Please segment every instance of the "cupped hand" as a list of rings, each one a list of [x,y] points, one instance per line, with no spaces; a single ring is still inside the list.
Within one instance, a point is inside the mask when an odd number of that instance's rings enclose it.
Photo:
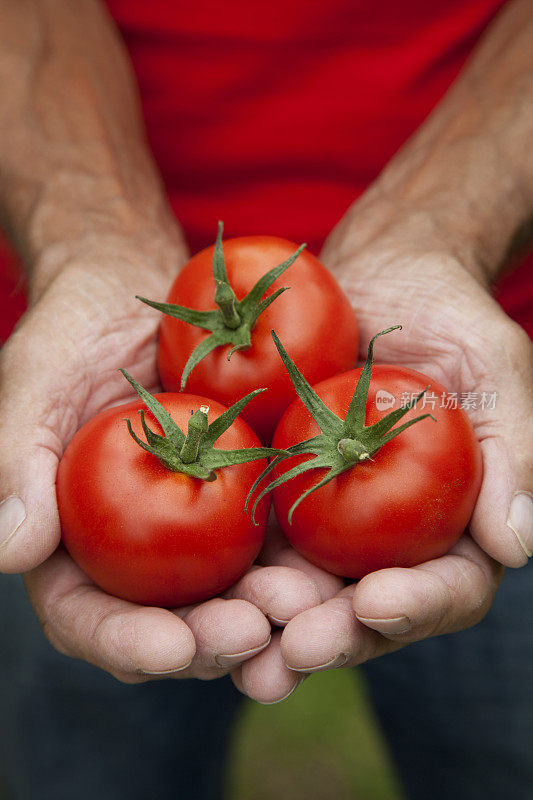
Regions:
[[[353,666],[428,637],[462,630],[479,622],[489,610],[503,575],[503,567],[486,555],[466,533],[447,555],[411,568],[390,568],[371,573],[357,583],[345,587],[333,598],[298,615],[285,628],[280,645],[281,655],[286,666],[300,675],[345,666]]]
[[[269,613],[268,617],[276,628],[267,647],[263,651],[241,665],[236,665],[231,674],[233,682],[240,691],[260,703],[267,705],[282,701],[292,694],[305,677],[285,664],[281,649],[282,638],[292,621],[296,622],[307,613],[323,607],[343,589],[345,581],[319,568],[307,561],[286,542],[272,511],[264,545],[258,558],[258,564],[263,565],[260,571],[275,576],[287,576],[286,586],[272,585],[271,604],[276,601],[278,607],[275,613]],[[313,628],[304,628],[300,637],[301,644],[308,653],[312,650],[314,634]],[[297,594],[295,578],[296,574],[306,580],[307,594]],[[291,594],[285,597],[273,593],[285,590],[291,585]],[[289,604],[290,614],[282,611],[281,604]],[[309,603],[299,611],[296,607]]]
[[[427,217],[422,214],[406,221],[401,219],[376,228],[364,223],[371,210],[362,205],[361,211],[332,234],[322,254],[352,300],[360,322],[362,359],[371,336],[392,324],[401,323],[403,331],[381,338],[374,354],[378,362],[402,365],[415,369],[443,384],[469,415],[481,444],[484,475],[481,489],[470,524],[471,536],[487,554],[508,567],[519,567],[526,563],[533,549],[533,427],[531,422],[533,398],[533,346],[524,330],[507,316],[491,296],[483,270],[432,233]]]
[[[287,565],[309,576],[319,589],[321,602],[295,615],[289,621],[277,623],[281,629],[274,633],[268,648],[232,671],[232,679],[241,691],[257,701],[268,704],[278,702],[289,696],[308,674],[356,665],[427,637],[462,630],[479,622],[489,610],[504,572],[503,566],[489,557],[466,533],[445,556],[411,568],[390,568],[371,573],[356,584],[351,584],[312,565],[292,548],[279,531],[268,539],[262,554],[262,561],[274,565]]]
[[[269,607],[289,618],[319,602],[313,581],[299,571],[254,568],[222,596],[185,608],[169,609],[141,606],[106,594],[91,581],[60,546],[48,559],[25,575],[25,582],[31,602],[50,642],[63,654],[92,663],[125,683],[137,683],[156,678],[195,678],[209,680],[221,677],[264,650],[271,640],[271,627],[267,616]]]
[[[123,367],[153,392],[158,389],[155,354],[158,314],[134,299],[135,293],[164,297],[174,272],[185,259],[184,251],[169,252],[169,269],[159,271],[130,245],[71,260],[34,297],[29,310],[0,354],[0,572],[24,572],[29,597],[51,643],[63,653],[89,661],[125,682],[137,682],[158,676],[216,678],[265,648],[270,640],[269,614],[286,619],[320,601],[314,582],[297,569],[253,569],[224,596],[186,609],[171,610],[142,607],[105,594],[88,579],[60,544],[60,528],[55,491],[56,470],[66,444],[81,425],[104,408],[134,399],[130,387],[116,369]]]
[[[375,362],[409,366],[442,383],[470,415],[482,448],[484,477],[469,529],[447,555],[410,569],[390,568],[370,574],[356,584],[336,586],[331,582],[321,604],[292,618],[266,651],[245,665],[234,676],[237,685],[253,697],[264,698],[273,688],[267,679],[277,671],[279,686],[296,688],[299,675],[356,664],[427,637],[461,630],[479,622],[490,608],[506,567],[524,566],[533,549],[533,432],[532,428],[533,370],[532,345],[524,331],[507,317],[491,296],[482,272],[464,255],[456,251],[433,230],[430,214],[422,213],[404,219],[364,201],[355,205],[326,243],[321,258],[333,271],[354,304],[360,325],[362,361],[371,336],[399,322],[404,330],[380,339],[375,348]],[[286,545],[270,555],[270,564],[282,562],[317,576],[319,572]]]

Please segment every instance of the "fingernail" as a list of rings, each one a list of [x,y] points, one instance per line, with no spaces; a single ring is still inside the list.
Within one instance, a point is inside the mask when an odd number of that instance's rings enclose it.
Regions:
[[[282,627],[286,626],[290,620],[285,620],[279,619],[275,617],[270,614],[265,615],[271,623],[277,626]]]
[[[348,661],[349,655],[341,653],[325,663],[309,667],[299,668],[294,667],[287,664],[287,668],[293,671],[300,672],[311,673],[326,669],[338,668],[344,665]]]
[[[249,659],[257,654],[266,648],[270,642],[271,638],[270,636],[267,641],[261,646],[235,654],[226,654],[216,655],[214,659],[218,666],[225,668],[234,666],[241,662]]]
[[[521,491],[515,493],[510,503],[509,512],[506,524],[512,530],[529,559],[533,553],[533,495],[528,492]]]
[[[280,698],[272,701],[257,701],[261,704],[267,706],[277,704],[285,700],[293,694],[295,690],[299,687],[306,677],[305,675],[301,675],[295,685],[293,686],[287,694]]]
[[[404,615],[393,618],[367,618],[357,615],[356,614],[358,620],[368,627],[373,629],[382,634],[399,634],[407,632],[411,626],[409,619]]]
[[[11,495],[0,503],[0,547],[4,546],[11,540],[26,517],[25,507],[21,499],[15,495]]]
[[[192,663],[193,659],[191,659],[188,663],[183,666],[158,671],[140,670],[140,673],[147,675],[160,676],[166,675],[170,675],[181,672],[189,667]]]

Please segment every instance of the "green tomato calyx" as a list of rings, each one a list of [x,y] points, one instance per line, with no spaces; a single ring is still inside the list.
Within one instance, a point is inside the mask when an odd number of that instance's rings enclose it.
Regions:
[[[226,357],[229,361],[235,351],[250,349],[252,342],[251,333],[259,317],[288,287],[281,287],[270,295],[264,296],[273,284],[294,262],[307,245],[303,243],[287,260],[265,273],[242,300],[238,300],[234,291],[228,280],[222,244],[223,223],[219,222],[213,257],[213,274],[215,285],[214,301],[219,308],[209,311],[201,311],[174,304],[156,302],[137,295],[137,299],[167,315],[209,331],[210,335],[203,339],[192,352],[184,368],[181,378],[180,390],[184,390],[191,371],[211,352],[219,346],[232,345]]]
[[[347,463],[351,465],[356,464],[369,459],[370,455],[367,450],[366,446],[360,442],[356,440],[348,438],[343,438],[338,442],[337,449]]]
[[[208,420],[209,406],[202,406],[191,415],[186,436],[159,401],[125,371],[121,368],[122,373],[161,426],[164,435],[156,434],[147,424],[144,409],[140,410],[141,423],[146,437],[145,442],[135,433],[129,419],[125,419],[130,435],[139,446],[156,457],[165,468],[206,481],[213,481],[217,478],[216,469],[249,462],[265,458],[285,455],[287,451],[266,447],[258,447],[229,450],[214,448],[215,441],[229,428],[246,405],[256,396],[266,389],[259,389],[251,392],[224,412],[210,424]]]
[[[327,470],[326,474],[315,484],[301,494],[289,511],[288,518],[290,524],[296,507],[309,495],[347,470],[367,462],[386,444],[412,425],[429,417],[436,421],[432,414],[423,414],[394,428],[393,426],[412,409],[430,387],[427,387],[408,403],[392,411],[371,426],[365,425],[367,403],[373,364],[373,349],[376,338],[402,328],[399,324],[376,334],[370,341],[366,360],[356,385],[346,416],[343,420],[327,407],[291,360],[274,331],[270,331],[276,346],[298,395],[320,428],[321,434],[287,448],[287,455],[282,454],[274,458],[252,486],[246,502],[246,510],[254,493],[264,480],[285,458],[296,455],[314,455],[314,458],[305,461],[288,470],[272,481],[258,493],[252,508],[253,520],[257,505],[265,494],[309,470],[319,468]]]

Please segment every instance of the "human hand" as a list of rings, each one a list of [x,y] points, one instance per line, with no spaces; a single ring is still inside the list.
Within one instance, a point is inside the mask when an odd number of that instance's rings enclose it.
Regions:
[[[363,201],[333,233],[324,248],[323,257],[335,273],[356,307],[361,331],[361,355],[374,332],[384,329],[386,320],[397,319],[403,326],[402,334],[381,338],[378,359],[383,363],[402,364],[417,370],[440,382],[456,395],[460,403],[463,398],[480,442],[483,455],[484,475],[480,494],[470,524],[471,537],[493,558],[510,568],[525,565],[533,547],[532,449],[533,431],[530,421],[533,392],[532,344],[523,329],[509,318],[491,296],[488,277],[471,256],[455,252],[453,244],[431,231],[431,213],[393,217],[386,225],[372,224],[368,217],[379,219],[381,209]]]
[[[503,567],[486,555],[466,533],[445,556],[415,567],[386,569],[369,574],[356,584],[347,585],[343,579],[325,572],[307,561],[290,546],[279,532],[268,540],[262,554],[262,563],[287,565],[306,574],[319,588],[321,603],[296,615],[285,623],[276,621],[280,629],[273,634],[271,642],[265,650],[231,672],[236,687],[251,698],[263,703],[279,702],[292,694],[308,674],[343,667],[354,666],[430,636],[461,630],[479,622],[490,608],[503,574]]]
[[[217,678],[265,647],[271,635],[267,612],[287,619],[319,601],[314,585],[305,575],[295,570],[254,569],[223,597],[178,610],[142,607],[110,596],[94,585],[60,545],[60,527],[55,494],[55,473],[64,448],[79,426],[104,408],[133,399],[130,387],[116,371],[121,365],[134,374],[152,391],[157,391],[156,348],[157,314],[134,299],[136,291],[164,295],[176,267],[186,259],[185,250],[176,240],[166,253],[164,269],[157,266],[131,243],[112,241],[99,244],[96,251],[72,258],[50,281],[33,282],[30,309],[0,354],[0,536],[0,569],[5,572],[24,571],[29,597],[49,639],[61,652],[93,663],[125,682],[135,683],[155,676]]]
[[[489,609],[505,565],[512,568],[524,565],[533,552],[533,432],[531,424],[533,381],[532,344],[522,329],[507,317],[490,296],[490,283],[509,258],[529,238],[532,203],[530,170],[523,158],[524,142],[530,139],[533,119],[528,99],[531,50],[528,46],[532,23],[528,3],[508,3],[482,38],[455,83],[328,238],[320,258],[334,272],[354,303],[360,325],[362,358],[371,335],[401,322],[403,333],[381,339],[377,357],[380,362],[405,365],[436,379],[451,391],[477,397],[479,407],[468,410],[483,451],[484,478],[468,531],[447,555],[414,568],[382,570],[369,575],[319,607],[302,613],[288,624],[280,641],[284,663],[304,672],[335,665],[354,664],[424,637],[459,630],[479,621]],[[482,407],[483,396],[497,400]]]
[[[332,268],[354,303],[360,324],[362,359],[370,338],[378,331],[401,322],[403,333],[380,340],[377,361],[408,366],[435,378],[460,398],[467,392],[477,406],[469,412],[483,450],[484,480],[468,531],[447,555],[410,569],[386,569],[370,574],[356,584],[341,587],[322,604],[295,617],[286,626],[277,643],[277,670],[289,668],[299,674],[356,664],[429,636],[457,631],[477,623],[488,612],[503,574],[502,563],[513,568],[525,564],[533,546],[531,512],[527,510],[532,494],[531,472],[532,432],[528,421],[531,417],[532,375],[531,344],[521,329],[506,316],[492,298],[480,278],[440,240],[427,234],[431,227],[421,214],[414,220],[395,218],[387,224],[375,224],[385,216],[365,202],[355,208],[326,244],[321,259]],[[267,652],[242,667],[238,680],[251,695],[260,690],[263,677],[258,666],[267,658]],[[304,560],[293,552],[292,565],[306,570]]]

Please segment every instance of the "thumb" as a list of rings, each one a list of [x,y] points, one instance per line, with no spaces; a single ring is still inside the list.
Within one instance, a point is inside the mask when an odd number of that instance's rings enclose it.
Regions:
[[[81,424],[104,408],[126,400],[132,393],[117,372],[119,365],[138,372],[147,386],[157,383],[155,356],[157,315],[133,298],[135,294],[150,296],[166,291],[169,267],[185,260],[182,245],[176,247],[174,233],[170,239],[150,240],[151,256],[146,260],[143,243],[138,249],[133,239],[127,245],[104,242],[101,249],[73,259],[53,273],[53,278],[33,291],[35,302],[0,352],[0,572],[27,571],[39,565],[55,550],[61,538],[55,488],[57,467],[65,447]]]
[[[55,476],[64,445],[72,436],[78,425],[78,410],[83,407],[88,386],[78,379],[83,370],[80,357],[65,331],[56,331],[58,321],[37,307],[28,313],[0,353],[0,571],[9,573],[27,571],[44,561],[56,548],[61,537],[55,490]]]
[[[485,551],[499,562],[510,567],[521,567],[533,553],[533,427],[532,423],[533,393],[533,346],[524,330],[507,318],[502,326],[499,325],[491,331],[490,362],[485,355],[483,360],[491,365],[484,370],[483,380],[488,385],[479,387],[488,396],[491,407],[479,410],[479,415],[474,421],[483,452],[484,474],[480,493],[470,525],[471,535]],[[481,390],[478,397],[484,398]]]

